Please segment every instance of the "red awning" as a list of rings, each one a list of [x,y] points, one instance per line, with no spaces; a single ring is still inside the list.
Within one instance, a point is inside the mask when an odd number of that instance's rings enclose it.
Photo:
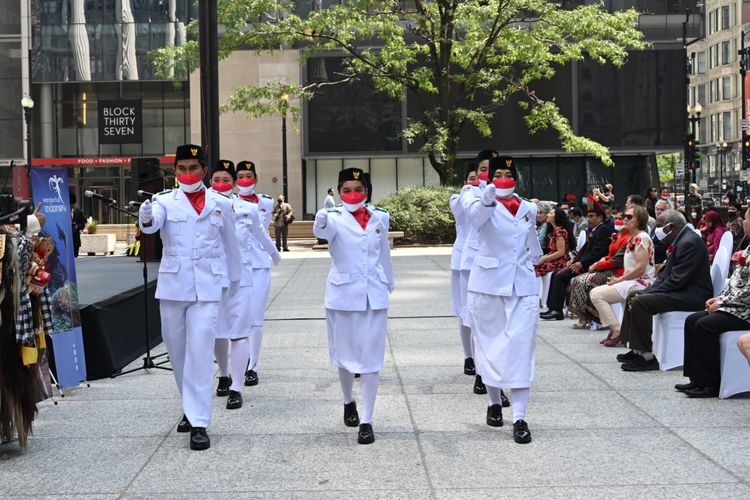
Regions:
[[[33,158],[32,162],[32,166],[100,166],[123,165],[130,165],[131,159],[140,157],[63,157],[61,158]],[[170,165],[174,163],[174,155],[159,156],[160,163]]]

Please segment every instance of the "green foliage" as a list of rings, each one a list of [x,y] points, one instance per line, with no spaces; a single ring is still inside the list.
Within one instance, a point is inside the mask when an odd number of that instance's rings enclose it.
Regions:
[[[427,155],[444,185],[451,181],[459,134],[468,125],[486,137],[491,137],[491,120],[514,95],[519,97],[531,133],[548,128],[555,130],[565,151],[589,152],[611,166],[609,151],[597,142],[576,135],[556,104],[538,97],[533,88],[534,81],[551,78],[562,65],[588,58],[601,64],[624,65],[629,51],[644,49],[643,34],[637,30],[638,12],[632,9],[608,14],[602,4],[562,7],[558,0],[374,0],[343,0],[323,10],[321,0],[312,0],[313,11],[305,18],[299,14],[290,0],[218,0],[219,19],[225,28],[219,47],[222,58],[239,49],[270,50],[299,46],[303,60],[324,52],[347,55],[343,69],[327,81],[302,84],[279,82],[236,89],[222,109],[245,112],[250,117],[289,112],[288,99],[313,99],[315,91],[329,85],[338,85],[362,79],[371,80],[377,90],[401,100],[409,90],[416,96],[422,114],[411,120],[403,134],[408,142],[422,141],[421,151]],[[199,65],[195,41],[179,47],[169,47],[156,51],[155,62],[162,76],[176,78]],[[198,23],[192,23],[188,30],[194,39]],[[418,101],[429,95],[429,104]]]
[[[656,158],[657,166],[659,174],[659,178],[661,185],[674,185],[675,179],[675,171],[677,164],[683,160],[683,153],[669,153],[667,154],[657,155]]]
[[[390,213],[390,231],[404,231],[404,239],[396,239],[396,243],[445,244],[453,243],[455,236],[455,222],[449,206],[449,199],[451,195],[458,192],[459,188],[450,186],[435,186],[431,187],[412,187],[401,190],[397,193],[386,197],[376,204]]]

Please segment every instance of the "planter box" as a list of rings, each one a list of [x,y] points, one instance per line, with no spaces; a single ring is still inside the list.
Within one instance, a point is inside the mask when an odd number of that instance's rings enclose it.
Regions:
[[[85,255],[94,255],[98,254],[105,255],[113,255],[116,247],[116,236],[113,234],[81,234],[81,241],[80,254]]]

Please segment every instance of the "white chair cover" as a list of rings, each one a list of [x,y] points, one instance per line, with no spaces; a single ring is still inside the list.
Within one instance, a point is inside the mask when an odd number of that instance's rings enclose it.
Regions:
[[[715,260],[719,258],[719,254],[717,252],[716,258],[713,263],[711,267],[710,272],[713,289],[713,296],[715,297],[719,295],[724,288],[726,279],[722,276],[721,267],[717,260]]]
[[[653,319],[653,331],[652,335],[653,345],[653,353],[659,361],[659,366],[660,370],[664,371],[680,367],[684,364],[684,327],[685,319],[693,312],[677,311],[673,311],[655,315]]]
[[[721,381],[719,396],[722,400],[733,395],[745,392],[750,392],[750,365],[742,354],[737,346],[737,340],[742,334],[749,333],[744,331],[732,331],[721,334],[720,341]]]
[[[586,242],[587,234],[585,231],[581,231],[581,232],[578,237],[577,243],[576,252],[579,252]]]
[[[733,234],[728,229],[723,235],[720,241],[719,249],[725,249],[731,259],[732,251],[734,247],[734,239]]]

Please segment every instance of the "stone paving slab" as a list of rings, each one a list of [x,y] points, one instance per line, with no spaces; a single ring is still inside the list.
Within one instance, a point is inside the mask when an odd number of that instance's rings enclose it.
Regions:
[[[534,441],[523,447],[512,442],[511,409],[504,409],[505,426],[493,429],[485,425],[487,398],[472,393],[473,377],[462,374],[463,358],[456,319],[450,316],[449,247],[393,250],[397,289],[392,296],[386,357],[375,413],[376,442],[368,447],[356,444],[356,430],[343,426],[341,397],[336,369],[329,365],[322,294],[331,259],[325,253],[296,251],[285,254],[283,263],[274,269],[258,386],[243,389],[245,404],[240,410],[225,410],[225,398],[213,398],[212,448],[203,452],[189,451],[187,435],[175,433],[182,409],[171,372],[141,371],[118,378],[93,381],[90,388],[70,389],[57,405],[42,402],[28,450],[22,453],[14,442],[0,445],[0,498],[312,499],[337,498],[395,499],[558,498],[749,498],[750,398],[690,400],[671,388],[684,380],[680,372],[623,373],[613,356],[624,349],[603,348],[597,341],[607,333],[572,330],[573,321],[539,322],[536,376],[527,415]]]

